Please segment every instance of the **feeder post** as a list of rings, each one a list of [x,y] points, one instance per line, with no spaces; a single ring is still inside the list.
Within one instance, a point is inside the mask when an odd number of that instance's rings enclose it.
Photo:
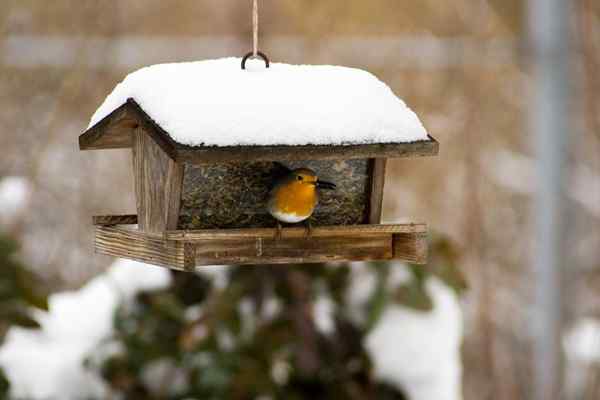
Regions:
[[[162,233],[167,230],[173,230],[177,229],[180,208],[184,166],[172,160],[154,140],[151,136],[146,133],[142,127],[138,126],[133,133],[133,141],[132,152],[137,211],[139,230],[150,233]]]
[[[367,223],[372,224],[378,224],[381,222],[382,212],[382,206],[384,190],[386,167],[387,158],[371,158],[369,161],[370,188],[368,208]]]

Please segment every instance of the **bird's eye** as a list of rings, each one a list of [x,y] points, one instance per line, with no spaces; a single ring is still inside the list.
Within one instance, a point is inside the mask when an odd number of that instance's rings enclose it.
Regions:
[[[298,181],[302,181],[303,179],[303,177],[299,175],[298,174],[297,179]]]

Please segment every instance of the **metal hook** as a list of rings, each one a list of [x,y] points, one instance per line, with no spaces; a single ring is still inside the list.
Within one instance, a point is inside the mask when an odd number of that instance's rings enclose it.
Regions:
[[[263,53],[259,51],[256,55],[256,58],[260,58],[265,62],[266,66],[266,68],[270,68],[270,62],[267,56]],[[250,52],[244,56],[241,63],[241,67],[244,71],[246,68],[246,61],[250,58],[254,58],[254,52]]]

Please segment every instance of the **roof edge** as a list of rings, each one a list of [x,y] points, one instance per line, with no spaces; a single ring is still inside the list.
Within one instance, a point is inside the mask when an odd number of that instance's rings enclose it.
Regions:
[[[262,161],[290,161],[316,159],[325,160],[367,158],[394,158],[436,156],[439,151],[439,142],[428,134],[428,140],[409,142],[339,145],[255,145],[245,146],[189,146],[174,141],[169,134],[152,119],[133,98],[128,98],[127,101],[79,136],[79,150],[89,150],[131,148],[133,144],[132,135],[135,129],[142,128],[170,158],[175,161],[196,164],[211,164],[227,162]]]
[[[93,126],[88,129],[79,136],[79,146],[80,150],[96,150],[107,149],[128,148],[132,148],[132,134],[134,130],[140,127],[160,146],[165,153],[174,160],[176,159],[176,148],[177,144],[141,107],[133,98],[128,98],[127,101],[113,111]]]

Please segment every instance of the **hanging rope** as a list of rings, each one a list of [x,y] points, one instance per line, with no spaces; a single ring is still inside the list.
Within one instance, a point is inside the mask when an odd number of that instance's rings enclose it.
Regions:
[[[253,0],[253,56],[257,58],[258,48],[258,31],[259,27],[258,14],[258,0]]]
[[[243,57],[241,65],[242,69],[245,69],[246,62],[250,57],[255,58],[261,58],[265,63],[268,69],[270,65],[270,62],[267,56],[263,53],[258,50],[259,19],[258,12],[258,0],[253,0],[252,20],[253,30],[253,51],[247,54]]]

